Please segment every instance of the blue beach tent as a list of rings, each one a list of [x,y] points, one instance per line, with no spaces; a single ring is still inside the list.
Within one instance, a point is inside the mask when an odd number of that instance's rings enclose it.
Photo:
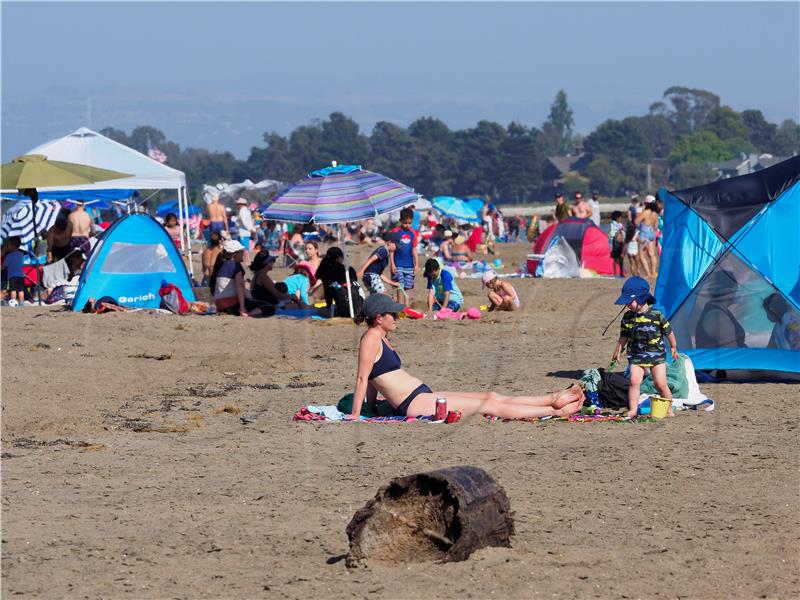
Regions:
[[[73,304],[73,311],[80,311],[90,298],[98,299],[107,295],[123,306],[142,308],[158,308],[160,304],[159,288],[164,281],[178,287],[187,301],[196,301],[190,278],[177,248],[165,229],[153,218],[145,214],[131,214],[115,222],[106,230],[93,249],[82,271]]]
[[[659,304],[672,323],[680,350],[690,356],[696,368],[746,370],[800,373],[800,155],[753,174],[717,181],[703,186],[672,192],[661,189],[658,194],[664,203],[663,248],[655,294]]]

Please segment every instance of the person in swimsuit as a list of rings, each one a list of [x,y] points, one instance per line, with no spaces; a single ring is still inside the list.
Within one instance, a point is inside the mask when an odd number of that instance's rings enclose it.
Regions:
[[[76,201],[76,208],[72,211],[68,217],[69,226],[71,234],[69,245],[71,249],[76,249],[81,251],[87,258],[93,248],[89,240],[93,232],[94,224],[90,216],[86,211],[83,201]]]
[[[220,203],[218,196],[213,196],[211,202],[208,206],[210,221],[210,233],[220,233],[224,231],[229,234],[229,226],[227,214],[225,206]]]
[[[374,404],[379,393],[385,397],[397,416],[422,416],[435,414],[435,401],[438,396],[446,398],[449,410],[458,410],[465,416],[481,413],[501,418],[515,419],[551,416],[565,416],[579,412],[585,396],[579,385],[573,385],[565,390],[537,397],[527,396],[508,396],[493,391],[473,392],[434,392],[425,384],[402,368],[400,357],[387,341],[387,334],[396,330],[397,326],[396,314],[405,307],[383,294],[373,294],[366,299],[357,318],[359,322],[367,321],[368,329],[360,339],[353,407],[348,419],[359,419],[363,401]]]
[[[453,262],[471,262],[473,259],[469,247],[466,243],[466,239],[463,235],[459,235],[454,240],[451,254]]]
[[[654,277],[658,274],[659,262],[658,247],[656,241],[657,237],[658,219],[658,209],[655,203],[645,203],[643,211],[636,218],[635,222],[638,227],[639,240],[640,244],[640,261],[645,277]]]
[[[488,297],[491,304],[489,310],[515,311],[521,308],[521,303],[514,287],[506,281],[500,280],[495,271],[489,270],[484,273],[482,278],[484,286],[489,289]]]
[[[54,225],[48,231],[46,235],[47,245],[47,259],[48,263],[52,263],[64,258],[71,253],[70,243],[72,230],[68,218],[70,211],[66,209],[62,209]]]

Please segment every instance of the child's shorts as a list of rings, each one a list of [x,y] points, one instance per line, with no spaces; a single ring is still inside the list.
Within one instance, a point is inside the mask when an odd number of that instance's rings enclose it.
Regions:
[[[393,275],[393,280],[401,284],[404,290],[409,290],[414,288],[414,271],[413,267],[397,267],[397,272]]]
[[[13,292],[25,292],[24,278],[18,277],[10,277],[7,282],[7,287],[8,291]]]
[[[619,259],[623,256],[624,242],[613,241],[611,251],[611,257],[615,259]]]
[[[455,312],[458,312],[461,308],[460,304],[450,299],[446,307]],[[438,301],[433,303],[432,310],[437,312],[442,309],[441,305]]]
[[[634,357],[628,356],[630,364],[638,366],[644,368],[650,368],[662,364],[666,362],[666,355],[661,355],[659,356],[640,356]]]
[[[380,275],[373,273],[364,273],[363,278],[364,283],[370,294],[385,293],[385,285]]]

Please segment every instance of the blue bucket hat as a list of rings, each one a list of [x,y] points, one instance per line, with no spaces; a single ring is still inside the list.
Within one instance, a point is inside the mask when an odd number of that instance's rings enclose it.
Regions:
[[[626,305],[635,300],[642,305],[650,296],[650,290],[648,282],[644,279],[638,276],[634,276],[629,278],[624,282],[621,293],[615,302],[618,305]]]

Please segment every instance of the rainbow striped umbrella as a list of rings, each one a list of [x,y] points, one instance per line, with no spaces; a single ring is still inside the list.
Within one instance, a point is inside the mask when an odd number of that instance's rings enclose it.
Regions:
[[[365,170],[360,165],[335,165],[311,172],[274,199],[271,205],[262,213],[265,218],[284,222],[303,223],[331,224],[362,220],[399,209],[415,202],[419,196],[413,189],[382,175]]]

